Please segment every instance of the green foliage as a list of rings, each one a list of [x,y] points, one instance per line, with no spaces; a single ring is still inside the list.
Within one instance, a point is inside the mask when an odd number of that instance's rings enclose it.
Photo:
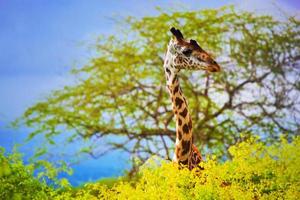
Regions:
[[[70,187],[68,180],[64,178],[58,179],[57,177],[59,172],[63,172],[72,173],[63,163],[61,167],[57,167],[47,161],[43,160],[38,160],[26,165],[22,162],[22,155],[14,149],[13,153],[6,156],[4,150],[4,148],[0,148],[0,199],[11,199],[15,200],[24,199],[38,199],[36,200],[45,199],[49,199],[49,195],[56,192],[53,187],[64,189],[66,189]],[[36,177],[34,177],[34,172],[36,172]]]
[[[222,72],[211,75],[200,72],[182,72],[180,76],[183,92],[187,98],[193,121],[193,131],[194,141],[197,145],[223,156],[227,153],[228,147],[243,139],[239,133],[243,132],[245,138],[259,134],[271,143],[277,140],[282,134],[289,138],[299,133],[300,113],[298,107],[300,103],[299,83],[300,77],[299,69],[300,39],[299,20],[292,17],[279,21],[270,16],[236,10],[232,7],[223,7],[219,9],[208,9],[196,11],[175,12],[162,12],[158,15],[140,18],[128,17],[120,33],[107,37],[100,37],[95,46],[97,53],[84,67],[72,70],[77,79],[76,84],[52,92],[47,99],[28,108],[19,122],[34,129],[29,138],[42,134],[54,146],[55,137],[62,134],[71,133],[70,137],[66,139],[66,144],[78,139],[87,139],[94,138],[92,146],[82,147],[78,152],[90,154],[95,157],[103,155],[112,150],[123,150],[138,158],[142,163],[154,154],[170,159],[175,135],[175,125],[169,97],[165,88],[165,80],[163,68],[163,56],[170,37],[169,29],[172,25],[181,29],[186,38],[196,39],[203,49],[214,53],[223,68]]]
[[[101,185],[101,184],[108,187],[109,188],[113,187],[115,184],[121,181],[125,181],[124,182],[129,180],[128,178],[124,177],[120,178],[122,177],[118,178],[104,178],[98,181],[97,180],[97,185]]]
[[[47,194],[50,190],[46,184],[40,183],[37,179],[33,177],[34,166],[33,164],[25,165],[23,164],[20,153],[15,152],[7,156],[8,157],[4,156],[4,150],[2,147],[0,150],[0,199],[47,199]]]

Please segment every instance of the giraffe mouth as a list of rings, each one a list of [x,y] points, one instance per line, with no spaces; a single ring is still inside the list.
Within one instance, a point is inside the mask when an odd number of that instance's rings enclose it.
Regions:
[[[213,64],[215,65],[209,65],[207,68],[207,70],[210,72],[214,72],[212,73],[217,72],[221,71],[221,67],[217,64]]]
[[[221,71],[221,70],[220,66],[216,66],[212,65],[210,66],[208,66],[207,70],[210,72],[217,72]]]
[[[214,73],[214,72],[218,72],[221,71],[221,68],[217,62],[211,59],[210,60],[206,60],[198,59],[197,61],[201,63],[200,65],[202,66],[201,68],[206,71]]]

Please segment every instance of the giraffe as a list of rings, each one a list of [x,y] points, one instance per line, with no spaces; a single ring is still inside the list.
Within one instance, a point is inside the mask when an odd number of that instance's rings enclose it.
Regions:
[[[193,143],[192,126],[192,120],[189,113],[187,101],[183,94],[181,87],[180,87],[178,75],[181,69],[194,70],[204,70],[210,72],[218,72],[221,68],[213,58],[205,51],[201,48],[195,40],[186,40],[178,29],[172,27],[170,30],[174,37],[170,39],[164,61],[164,68],[167,88],[172,101],[172,106],[176,121],[176,137],[175,150],[173,158],[173,162],[187,166],[191,170],[194,168],[198,167],[202,159],[200,152]]]

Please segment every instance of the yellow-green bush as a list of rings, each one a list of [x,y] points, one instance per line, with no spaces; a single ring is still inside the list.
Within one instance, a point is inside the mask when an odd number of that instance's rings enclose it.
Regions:
[[[232,159],[223,163],[218,163],[212,158],[208,158],[206,162],[202,164],[205,169],[199,172],[191,172],[187,170],[178,170],[178,167],[171,163],[165,163],[157,167],[150,167],[142,169],[138,181],[132,182],[118,182],[111,189],[102,184],[86,184],[83,188],[76,192],[71,190],[55,197],[58,199],[63,199],[75,197],[79,199],[173,199],[295,199],[300,196],[300,137],[296,137],[292,143],[289,143],[284,139],[279,143],[268,146],[254,139],[249,140],[236,145],[230,148]]]
[[[65,189],[49,190],[48,194],[51,199],[154,199],[297,199],[300,195],[300,137],[297,137],[290,143],[283,139],[279,142],[275,144],[267,146],[255,139],[251,139],[245,142],[240,143],[230,148],[230,152],[232,159],[222,163],[218,162],[211,156],[202,164],[205,169],[198,172],[191,172],[185,169],[179,170],[175,164],[169,163],[144,167],[140,172],[137,180],[133,181],[124,181],[120,180],[110,187],[102,183],[90,183],[78,189],[71,188]]]

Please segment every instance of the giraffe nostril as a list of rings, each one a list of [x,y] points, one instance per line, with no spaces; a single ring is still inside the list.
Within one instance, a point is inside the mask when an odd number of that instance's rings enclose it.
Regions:
[[[217,62],[214,60],[210,60],[210,63],[214,65],[217,65]]]

